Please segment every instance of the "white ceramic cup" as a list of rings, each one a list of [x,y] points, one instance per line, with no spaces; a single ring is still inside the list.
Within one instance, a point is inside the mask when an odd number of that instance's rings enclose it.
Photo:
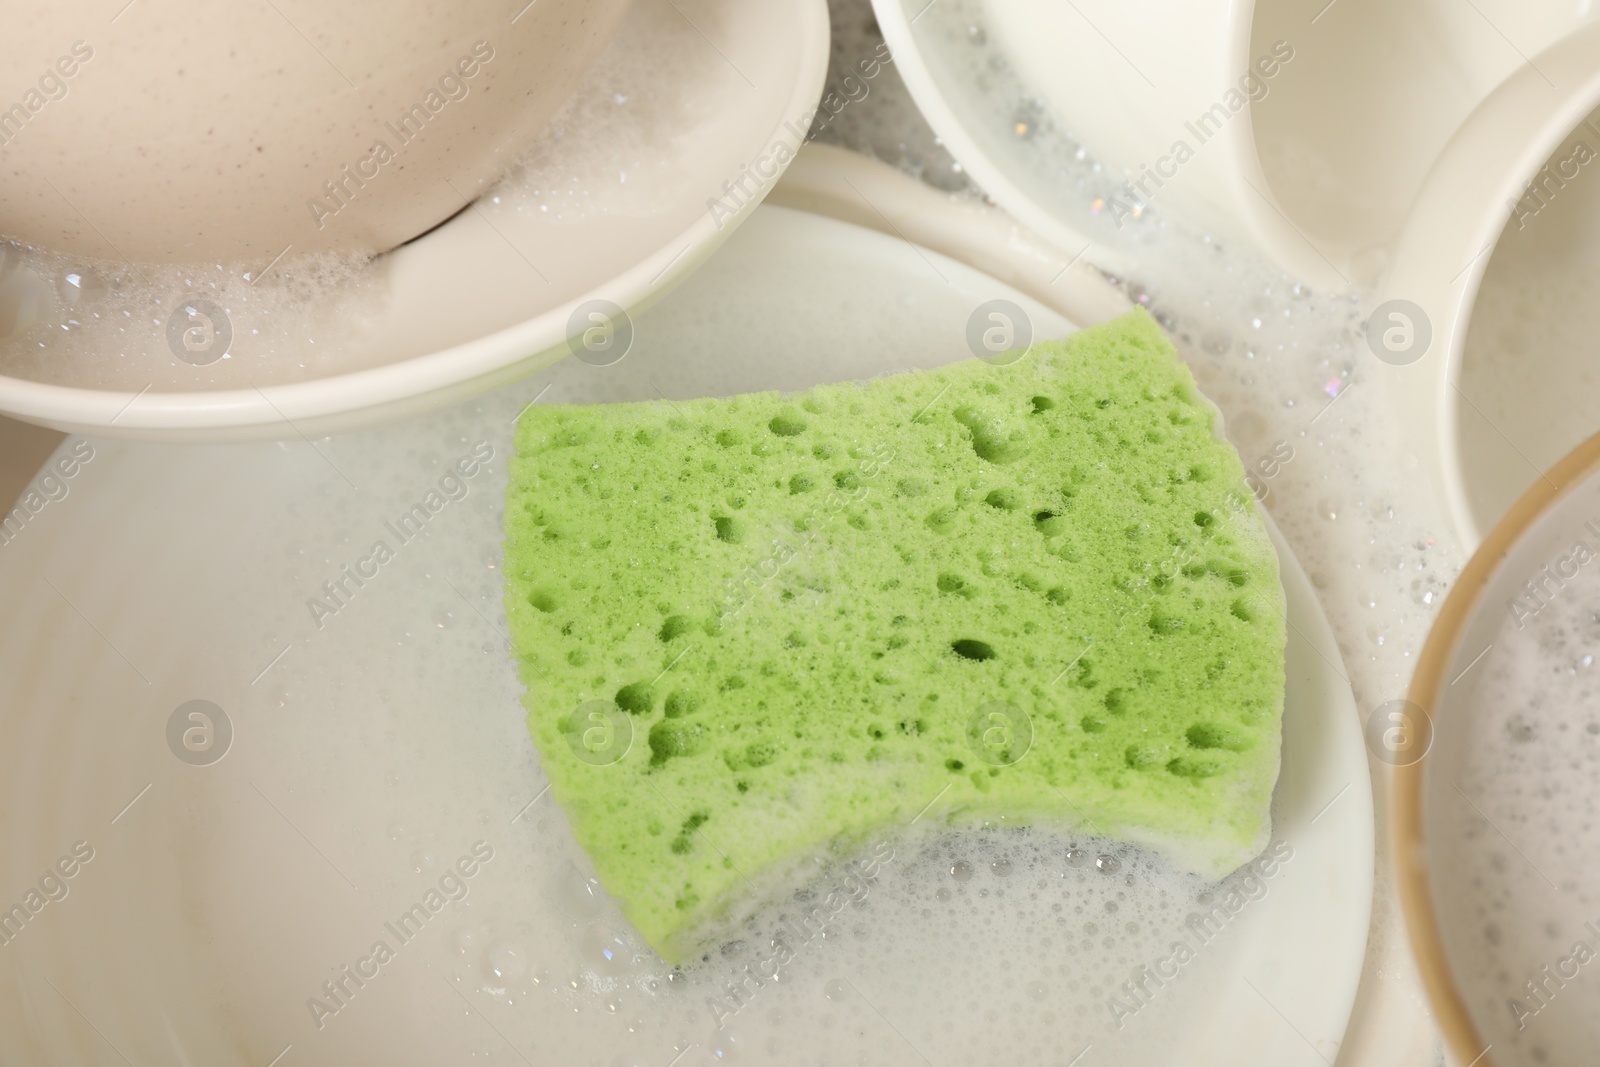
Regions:
[[[1524,60],[1574,28],[1585,16],[1578,6],[1546,0],[1315,0],[982,0],[987,21],[1021,74],[1077,139],[1128,181],[1122,196],[1103,209],[1118,213],[1156,204],[1225,238],[1252,243],[1289,271],[1320,287],[1339,288],[1376,281],[1430,165],[1469,112]]]
[[[1600,428],[1600,368],[1593,357],[1600,316],[1593,289],[1600,280],[1600,25],[1591,23],[1554,44],[1512,74],[1478,106],[1447,145],[1421,187],[1395,250],[1393,265],[1367,318],[1367,335],[1399,425],[1468,548],[1560,457]]]
[[[451,0],[344,0],[336,5],[293,0],[256,4],[204,4],[186,0],[109,0],[67,5],[0,1],[0,235],[74,256],[152,262],[266,262],[281,254],[341,249],[371,254],[393,248],[456,213],[515,161],[562,101],[617,25],[629,0]]]

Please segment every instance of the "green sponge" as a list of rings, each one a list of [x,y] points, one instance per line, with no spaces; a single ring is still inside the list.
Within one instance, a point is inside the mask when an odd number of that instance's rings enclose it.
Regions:
[[[519,422],[506,511],[506,597],[533,735],[553,791],[600,878],[647,941],[671,961],[684,958],[818,853],[841,855],[905,826],[994,822],[1070,826],[1156,846],[1197,872],[1220,877],[1264,846],[1279,753],[1286,636],[1276,558],[1233,449],[1214,433],[1215,414],[1154,322],[1138,310],[1059,342],[1036,344],[1009,365],[978,361],[783,395],[593,406],[532,406]]]

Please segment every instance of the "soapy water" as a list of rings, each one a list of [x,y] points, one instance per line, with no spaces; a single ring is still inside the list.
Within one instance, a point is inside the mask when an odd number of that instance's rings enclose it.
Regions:
[[[1435,756],[1427,769],[1426,814],[1433,883],[1446,948],[1479,1034],[1501,1065],[1581,1062],[1590,1059],[1600,1034],[1600,898],[1593,879],[1593,858],[1600,849],[1600,809],[1593,786],[1600,771],[1600,676],[1594,652],[1600,631],[1600,489],[1592,478],[1531,532],[1482,599],[1480,612],[1493,623],[1467,632],[1442,701]]]
[[[612,46],[601,56],[586,83],[604,85],[607,91],[576,96],[555,116],[539,140],[485,199],[506,211],[537,214],[564,222],[600,216],[648,214],[673,205],[673,190],[683,185],[684,162],[663,140],[660,130],[680,129],[703,112],[706,102],[664,89],[690,82],[689,67],[703,58],[701,50],[687,45],[684,17],[667,4],[637,4],[631,17],[624,21]]]
[[[859,375],[965,357],[967,309],[992,290],[947,265],[945,277],[971,291],[950,302],[942,285],[898,292],[894,279],[841,282],[793,251],[817,290],[767,282],[755,300],[728,301],[726,276],[745,276],[771,220],[757,217],[704,270],[638,320],[635,349],[609,367],[571,359],[520,385],[423,419],[350,437],[228,449],[227,483],[266,487],[225,508],[199,506],[210,542],[229,546],[206,570],[186,574],[184,616],[228,621],[205,639],[207,694],[232,725],[225,757],[198,767],[170,734],[172,717],[196,692],[160,710],[157,783],[142,805],[166,802],[174,818],[145,813],[140,855],[182,855],[181,931],[149,938],[200,992],[201,1016],[260,1064],[290,1045],[295,1062],[459,1062],[466,1053],[492,1062],[701,1063],[980,1062],[1170,1064],[1184,1036],[1202,1032],[1224,982],[1239,992],[1241,961],[1259,959],[1265,922],[1314,870],[1282,842],[1221,885],[1208,884],[1147,852],[1066,828],[890,826],[854,855],[825,856],[701,956],[669,968],[642,943],[598,882],[550,794],[528,736],[501,607],[501,524],[512,421],[524,405],[690,396]],[[151,917],[177,912],[175,896],[138,898]],[[430,510],[421,532],[402,528],[419,503]],[[103,938],[118,945],[141,934],[113,925]],[[442,906],[416,927],[430,891]],[[101,920],[80,908],[72,923]]]
[[[249,831],[232,818],[203,815],[183,835],[208,858],[190,865],[200,988],[240,989],[236,959],[284,979],[219,1012],[253,1049],[293,1046],[306,1063],[387,1049],[404,1058],[480,1054],[493,1062],[678,1063],[1001,1062],[1170,1063],[1174,1038],[1201,1025],[1218,983],[1232,980],[1265,899],[1297,869],[1293,847],[1280,840],[1222,883],[1208,882],[1147,851],[1081,831],[993,824],[954,830],[911,821],[887,828],[851,855],[814,855],[738,927],[680,966],[667,965],[640,940],[596,879],[551,796],[528,741],[500,603],[500,528],[510,423],[529,396],[526,386],[410,424],[329,442],[324,458],[364,488],[358,492],[309,454],[286,483],[273,445],[241,457],[240,478],[278,469],[279,488],[260,515],[237,517],[238,554],[261,565],[227,580],[233,619],[223,673],[246,677],[272,665],[233,705],[234,752],[208,768],[202,813],[274,796],[305,837]],[[617,398],[651,388],[706,387],[723,361],[682,353],[621,374],[571,361],[547,373],[541,404]],[[312,936],[290,894],[249,884],[247,872],[283,863],[285,882],[360,886],[331,936]],[[423,534],[402,542],[390,525],[468,457],[490,457],[461,477]],[[416,934],[403,917],[434,886],[451,901]],[[477,837],[494,853],[468,877],[450,874]],[[357,566],[377,538],[394,551],[380,566]],[[396,956],[381,964],[368,952],[376,937]],[[405,1033],[397,1035],[393,1011],[409,1003]],[[278,496],[317,502],[284,512]],[[357,586],[345,570],[371,575]]]
[[[357,340],[383,310],[384,287],[365,256],[329,254],[301,257],[244,271],[220,264],[164,265],[82,261],[7,241],[0,244],[0,373],[32,380],[103,389],[139,389],[158,383],[175,389],[203,389],[314,377],[331,365],[353,369],[363,364]]]

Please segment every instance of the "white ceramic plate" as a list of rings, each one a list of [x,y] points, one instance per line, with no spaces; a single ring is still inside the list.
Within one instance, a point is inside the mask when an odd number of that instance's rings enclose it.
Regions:
[[[609,901],[590,899],[562,819],[548,806],[504,643],[498,567],[500,506],[512,419],[529,400],[645,399],[794,387],[964,358],[970,310],[989,298],[1015,301],[1042,337],[1071,327],[1041,302],[938,253],[863,228],[779,208],[764,208],[694,277],[639,321],[634,351],[612,368],[567,361],[536,381],[407,424],[325,441],[182,448],[103,441],[0,554],[0,676],[7,680],[0,753],[0,901],[22,896],[80,840],[95,854],[0,954],[0,1059],[23,1062],[269,1064],[376,1062],[573,1062],[562,1042],[600,1049],[593,1062],[706,1063],[716,1036],[704,1020],[636,1031],[636,1005],[665,992],[633,974],[608,973],[605,950],[634,948]],[[1163,1062],[1310,1065],[1337,1051],[1360,973],[1371,900],[1373,832],[1367,763],[1334,641],[1306,579],[1279,538],[1291,627],[1283,772],[1274,800],[1275,835],[1295,851],[1258,900],[1235,918],[1216,957],[1220,980],[1190,986],[1205,1012],[1201,1029],[1148,1035],[1169,1048]],[[306,1004],[479,838],[497,852],[452,906],[318,1028]],[[405,545],[386,526],[436,487],[447,466],[477,447],[495,457]],[[190,699],[214,701],[232,723],[232,746],[218,763],[196,767],[176,758],[185,728],[204,753],[204,722],[171,716]],[[383,537],[396,556],[319,619],[306,603]],[[825,973],[798,962],[795,987],[823,1004]],[[556,924],[530,916],[529,895],[554,893],[564,909]],[[748,1033],[769,1025],[764,1007],[737,1022]],[[880,1056],[905,1054],[886,1029]],[[941,1037],[912,1033],[919,1048],[938,1047]]]
[[[650,129],[611,128],[602,134],[644,139],[646,155],[662,146],[674,165],[647,172],[648,190],[618,184],[606,152],[583,154],[590,173],[559,173],[560,181],[595,194],[578,218],[471,210],[378,261],[385,293],[376,323],[349,359],[360,368],[316,379],[227,390],[123,392],[75,388],[0,376],[0,412],[68,431],[147,440],[209,441],[313,437],[349,431],[439,407],[521,378],[565,355],[570,319],[578,305],[596,298],[636,311],[694,270],[745,218],[758,198],[746,197],[731,216],[707,209],[748,166],[780,169],[801,141],[825,77],[829,48],[827,5],[821,0],[639,0],[608,47],[608,59],[633,57],[634,68],[672,79],[657,90],[676,104],[658,109]],[[592,78],[578,92],[610,96],[613,88]]]

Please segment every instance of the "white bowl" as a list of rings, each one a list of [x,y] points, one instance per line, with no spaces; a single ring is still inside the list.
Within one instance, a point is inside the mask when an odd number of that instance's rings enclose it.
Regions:
[[[1575,982],[1574,941],[1593,945],[1596,730],[1592,697],[1592,612],[1597,588],[1592,548],[1600,488],[1599,434],[1581,443],[1527,490],[1495,524],[1457,579],[1418,658],[1406,705],[1389,708],[1388,726],[1403,730],[1414,761],[1397,768],[1389,820],[1398,892],[1418,966],[1438,1025],[1457,1064],[1485,1066],[1591,1063],[1600,1013],[1593,979]]]
[[[497,0],[344,0],[340,3],[205,4],[180,0],[106,7],[100,19],[77,7],[7,1],[0,6],[8,30],[0,40],[0,68],[11,72],[0,131],[7,168],[0,182],[0,234],[73,257],[140,262],[238,262],[258,270],[275,257],[338,249],[370,254],[387,251],[447,219],[517,161],[594,60],[624,15],[630,0],[548,0],[522,8]]]
[[[1600,103],[1600,26],[1590,24],[1535,56],[1481,103],[1442,152],[1415,201],[1368,325],[1368,343],[1387,366],[1380,368],[1397,420],[1469,549],[1540,473],[1600,426],[1594,404],[1600,393],[1589,376],[1595,323],[1592,296],[1586,292],[1556,308],[1549,299],[1552,286],[1588,267],[1600,228],[1600,189],[1586,172],[1593,164],[1566,163],[1573,175],[1546,194],[1548,206],[1524,199],[1527,188],[1554,154],[1556,167],[1568,160],[1573,139],[1585,140],[1591,153],[1600,147],[1593,127],[1580,127]],[[1532,353],[1528,362],[1486,374],[1479,373],[1525,316],[1543,322],[1544,337],[1560,339]]]
[[[643,0],[633,8],[602,58],[689,76],[655,88],[675,101],[661,126],[638,132],[669,146],[675,168],[654,176],[647,202],[620,194],[614,170],[573,175],[571,180],[595,191],[595,202],[578,218],[564,219],[496,209],[485,203],[377,261],[384,304],[353,358],[359,367],[301,381],[255,381],[249,388],[104,390],[0,376],[0,413],[72,432],[146,440],[203,441],[312,437],[347,431],[443,406],[526,375],[568,354],[567,341],[589,324],[573,317],[583,303],[598,299],[635,312],[693,270],[741,223],[800,144],[823,83],[830,46],[824,0]],[[757,160],[772,174],[752,195],[727,201],[724,185]],[[611,95],[608,85],[590,80],[578,93]],[[724,197],[725,211],[709,206]]]

